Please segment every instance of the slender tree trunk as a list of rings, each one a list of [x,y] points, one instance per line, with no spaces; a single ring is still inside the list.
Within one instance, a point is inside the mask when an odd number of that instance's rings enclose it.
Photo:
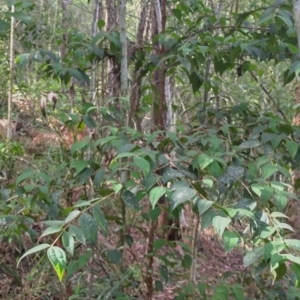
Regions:
[[[154,97],[153,114],[153,124],[154,130],[165,130],[166,112],[165,87],[165,82],[166,68],[164,63],[160,63],[162,64],[153,72],[153,85],[155,89]],[[166,19],[162,20],[162,11],[165,11],[166,0],[163,0],[162,8],[159,0],[152,0],[152,38],[158,35],[156,34],[164,33],[165,27],[165,20]],[[163,56],[165,50],[163,46],[156,42],[153,46],[153,52],[154,56],[158,59]]]
[[[132,74],[130,98],[130,109],[128,117],[128,126],[135,127],[138,131],[142,130],[141,120],[141,116],[139,116],[140,103],[142,83],[142,79],[140,76],[140,71],[142,70],[142,66],[138,68],[134,68]],[[142,8],[141,12],[141,16],[137,32],[137,41],[135,46],[136,50],[133,51],[143,51],[142,46],[143,42],[146,23],[148,15],[148,7],[147,2]]]
[[[127,53],[128,55],[127,44],[127,34],[126,17],[127,11],[126,13],[126,8],[127,0],[120,0],[119,11],[119,23],[120,33],[121,53],[120,74],[121,72],[120,79],[120,97],[127,97],[128,87],[128,60]],[[123,227],[120,231],[120,238],[119,240],[120,244],[120,248],[122,252],[122,258],[121,267],[120,271],[125,272],[125,258],[124,254],[125,254],[124,250],[125,244],[125,236],[126,216],[126,207],[124,202],[121,198],[121,211]],[[127,171],[121,171],[120,174],[121,182],[124,186],[127,183],[129,175]]]
[[[289,221],[293,227],[295,231],[295,235],[298,239],[300,236],[300,228],[299,230],[300,222],[300,214],[298,201],[291,199],[289,199],[288,208],[287,213],[289,217]],[[300,0],[295,0],[293,1],[294,7],[294,14],[295,26],[297,34],[298,46],[298,55],[300,55]],[[299,77],[298,75],[297,81],[298,81],[297,85],[295,89],[295,104],[299,104],[300,102],[300,82]],[[291,169],[292,181],[293,186],[296,182],[296,181],[300,180],[300,170],[296,169]],[[300,113],[299,113],[294,117],[293,124],[294,125],[299,126],[300,124]]]
[[[128,52],[127,41],[126,14],[126,4],[127,0],[121,0],[120,3],[119,25],[120,29],[120,33],[121,53],[121,57],[120,84],[120,93],[122,97],[123,97],[127,96],[128,86],[128,56],[127,58]]]
[[[91,78],[90,85],[90,102],[95,104],[96,86],[96,63],[94,59],[92,66]],[[97,24],[99,20],[99,16],[101,4],[100,0],[95,0],[94,11],[93,15],[92,30],[92,37],[95,37],[98,32],[98,29]]]
[[[64,58],[66,55],[66,48],[68,41],[68,10],[69,0],[63,0],[61,1],[62,11],[62,28],[63,32],[62,37],[62,42],[60,50],[61,57]]]
[[[115,106],[119,111],[119,102],[118,97],[120,94],[120,64],[117,57],[111,57],[108,64],[109,84],[110,84],[108,88],[109,90],[109,96],[112,97],[117,98],[113,101],[115,102]],[[110,32],[115,31],[117,27],[118,21],[117,7],[116,6],[115,1],[109,0],[106,1],[107,12],[106,17],[106,21],[107,31]]]
[[[8,119],[7,134],[7,138],[10,139],[12,138],[12,105],[13,89],[13,85],[14,65],[14,27],[15,21],[14,16],[11,16],[11,21],[10,40],[10,58],[9,56],[10,62],[10,69],[9,86],[8,105]],[[11,8],[11,12],[14,13],[14,5],[12,5]]]

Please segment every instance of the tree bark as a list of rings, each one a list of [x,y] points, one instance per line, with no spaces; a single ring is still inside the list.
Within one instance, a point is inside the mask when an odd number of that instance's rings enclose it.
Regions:
[[[11,21],[10,40],[10,58],[9,56],[10,63],[9,70],[10,68],[9,85],[8,105],[8,119],[7,134],[7,138],[10,139],[12,138],[12,107],[13,87],[14,65],[14,29],[15,19],[13,15],[11,17]],[[12,5],[11,8],[11,12],[14,13],[14,5]]]
[[[63,32],[62,37],[62,42],[60,50],[61,57],[64,58],[66,56],[67,52],[66,47],[67,47],[68,39],[68,10],[69,0],[63,0],[61,1],[62,11],[62,28]]]
[[[289,217],[289,221],[295,231],[294,235],[299,239],[300,233],[300,228],[299,230],[300,222],[300,215],[299,206],[297,201],[293,199],[289,199],[287,214]],[[297,32],[298,48],[298,55],[300,55],[300,0],[294,0],[293,3],[294,7],[293,7],[296,32]],[[294,186],[296,182],[300,179],[300,170],[292,168],[290,172],[292,177],[292,185]],[[299,75],[296,81],[298,81],[297,85],[295,89],[295,104],[300,104],[300,88]],[[297,113],[293,120],[293,125],[298,126],[300,125],[300,113]]]
[[[142,92],[141,94],[142,84],[142,78],[140,77],[140,73],[142,69],[142,66],[134,69],[132,73],[131,87],[130,98],[130,109],[128,117],[128,126],[133,128],[135,127],[138,131],[142,131],[141,116],[139,115],[140,103]],[[137,35],[137,39],[134,51],[143,51],[142,46],[144,39],[144,35],[147,18],[149,9],[146,3],[142,8],[141,12],[141,16],[138,27]]]

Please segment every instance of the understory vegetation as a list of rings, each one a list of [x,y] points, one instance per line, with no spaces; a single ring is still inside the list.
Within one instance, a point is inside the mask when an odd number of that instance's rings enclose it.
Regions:
[[[0,21],[1,81],[0,159],[0,299],[116,299],[120,300],[139,299],[210,299],[214,300],[237,299],[299,299],[300,261],[300,214],[298,194],[300,187],[300,94],[299,75],[300,1],[245,1],[241,0],[211,1],[177,0],[88,1],[84,0],[34,1],[1,0]]]

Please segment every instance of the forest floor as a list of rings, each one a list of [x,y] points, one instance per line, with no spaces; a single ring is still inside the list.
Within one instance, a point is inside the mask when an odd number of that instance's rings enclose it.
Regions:
[[[35,300],[42,299],[61,300],[66,299],[62,294],[63,287],[59,284],[50,264],[45,261],[45,255],[38,259],[34,258],[30,256],[24,259],[17,269],[17,261],[23,253],[22,247],[27,243],[26,247],[30,248],[30,242],[28,237],[25,233],[25,242],[23,237],[22,245],[16,240],[9,243],[3,239],[0,243],[0,299],[4,299],[8,300],[17,299]],[[246,271],[243,266],[243,255],[242,251],[235,249],[226,254],[219,239],[212,228],[202,230],[199,238],[196,274],[196,281],[207,284],[212,289],[206,293],[210,295],[215,286],[221,281],[227,285],[231,285],[237,282],[237,277],[241,278]],[[159,254],[154,261],[154,279],[159,279],[159,270],[162,262],[159,257],[168,258],[169,261],[177,262],[172,269],[169,266],[169,280],[167,284],[164,284],[163,290],[153,295],[153,300],[169,300],[173,299],[188,281],[188,271],[181,266],[178,262],[182,260],[184,255],[183,249],[179,246],[172,249],[166,246],[159,250]],[[144,273],[146,266],[146,242],[140,234],[137,232],[130,232],[134,242],[131,248],[127,247],[125,255],[127,264],[131,266],[137,266]],[[102,237],[98,240],[104,247],[115,248],[114,243],[109,242]],[[146,299],[145,288],[141,288],[139,293],[135,299]],[[94,283],[106,276],[101,272],[95,275]],[[89,298],[85,295],[81,294],[80,298],[76,297],[73,299],[97,299],[95,298]],[[99,257],[94,260],[95,265],[102,258]],[[81,271],[86,274],[91,271],[87,269]],[[223,277],[224,273],[228,274],[229,278]],[[75,287],[76,283],[72,281],[72,286]],[[188,299],[198,299],[192,297]]]

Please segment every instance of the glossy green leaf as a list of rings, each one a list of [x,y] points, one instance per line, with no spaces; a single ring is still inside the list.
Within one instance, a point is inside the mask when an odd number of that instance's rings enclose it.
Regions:
[[[45,243],[41,244],[40,244],[30,249],[24,253],[18,261],[17,266],[18,266],[21,260],[25,257],[29,255],[43,250],[50,247],[52,245]]]
[[[298,256],[296,256],[292,254],[283,254],[282,256],[286,259],[299,265],[300,265],[300,257]]]
[[[296,156],[297,152],[298,152],[299,144],[293,141],[286,141],[286,146],[288,150],[291,157],[294,158]]]
[[[54,225],[53,225],[49,227],[42,233],[41,237],[51,234],[56,233],[62,231],[62,226]]]
[[[106,253],[109,259],[113,264],[117,265],[119,262],[121,258],[121,254],[117,249],[113,249],[111,250],[107,250],[107,252]]]
[[[96,124],[93,118],[94,117],[92,117],[89,115],[84,115],[82,119],[84,123],[85,123],[88,128],[92,129],[96,127]]]
[[[277,167],[275,165],[269,164],[267,164],[263,166],[262,171],[262,177],[265,179],[269,178],[271,176],[277,171]]]
[[[75,244],[73,236],[67,232],[64,232],[62,236],[62,243],[65,249],[72,255],[74,254],[74,246]]]
[[[245,141],[238,146],[242,149],[247,149],[254,148],[260,146],[260,141],[255,139],[253,140],[249,140]]]
[[[257,247],[247,253],[246,254],[243,260],[243,263],[245,268],[250,266],[251,265],[252,265],[259,259],[263,256],[264,251],[264,247]]]
[[[101,168],[97,170],[95,175],[94,182],[93,181],[94,185],[96,185],[97,186],[102,183],[103,180],[105,176],[106,172],[104,168]]]
[[[75,210],[71,211],[65,220],[65,223],[68,223],[72,221],[77,218],[80,214],[81,212],[78,210]]]
[[[4,20],[0,19],[0,32],[2,32],[8,30],[10,27],[9,23],[5,22]]]
[[[241,286],[237,284],[235,284],[232,288],[233,294],[235,295],[235,299],[238,300],[243,300],[245,299],[244,294],[244,292],[242,286]]]
[[[27,170],[23,172],[17,177],[16,181],[16,185],[18,185],[22,182],[28,179],[31,179],[32,178],[34,173],[32,169],[28,169],[30,170]]]
[[[76,151],[84,149],[89,143],[88,141],[78,141],[74,143],[71,147],[71,154],[73,155]]]
[[[198,201],[198,205],[197,203],[199,214],[200,215],[201,215],[205,212],[212,206],[213,202],[214,201],[210,201],[205,199],[201,199],[199,200]]]
[[[88,161],[82,160],[73,160],[71,163],[71,168],[75,168],[77,174],[78,174],[84,170],[84,169],[88,167],[89,164]]]
[[[148,161],[143,158],[139,156],[135,156],[133,159],[134,162],[136,166],[142,170],[144,176],[145,178],[148,174],[150,170],[150,165]]]
[[[155,206],[161,197],[165,195],[166,191],[166,188],[164,187],[158,186],[160,187],[155,187],[150,191],[149,196],[150,203],[152,204],[152,205],[153,210]]]
[[[271,215],[271,217],[276,218],[288,218],[286,219],[290,218],[286,215],[280,212],[272,212]]]
[[[125,190],[122,194],[122,198],[126,206],[130,208],[135,210],[139,210],[139,205],[136,197],[131,191]]]
[[[84,214],[80,216],[79,221],[80,226],[84,235],[85,239],[90,243],[91,247],[95,247],[97,238],[97,232],[98,228],[97,224],[95,220],[90,214],[86,213],[84,213]]]
[[[213,158],[212,158],[207,155],[203,153],[199,155],[197,160],[201,170],[203,170],[210,164],[214,161]]]
[[[77,241],[83,244],[85,244],[85,237],[83,231],[78,226],[71,224],[69,228],[69,233],[73,235],[75,237]]]
[[[197,194],[196,190],[195,190],[191,188],[187,187],[185,188],[181,188],[175,191],[172,196],[171,204],[171,208],[172,210],[176,208],[179,204],[185,203],[185,202],[190,200]]]
[[[224,244],[225,248],[225,251],[228,252],[234,248],[238,243],[239,241],[239,237],[235,232],[225,231],[223,235]]]
[[[67,260],[66,259],[66,255],[63,249],[60,248],[56,246],[51,246],[47,251],[48,258],[52,265],[61,283],[65,273]]]
[[[108,229],[108,225],[105,217],[101,210],[100,206],[101,205],[97,204],[93,207],[93,215],[95,219],[95,220],[100,228],[101,232],[103,233],[105,237],[107,237]]]
[[[201,230],[203,230],[208,227],[212,225],[213,224],[213,220],[217,215],[215,211],[211,208],[209,209],[202,215],[201,222]]]
[[[273,234],[274,234],[276,230],[277,229],[271,226],[266,226],[260,233],[260,237],[263,239],[265,239],[269,237]]]
[[[185,254],[182,260],[182,264],[183,268],[188,269],[191,267],[192,263],[192,257],[190,255],[186,254]]]
[[[217,216],[213,218],[213,225],[216,231],[221,238],[222,236],[224,231],[229,224],[230,224],[231,220],[231,219],[225,217]]]

